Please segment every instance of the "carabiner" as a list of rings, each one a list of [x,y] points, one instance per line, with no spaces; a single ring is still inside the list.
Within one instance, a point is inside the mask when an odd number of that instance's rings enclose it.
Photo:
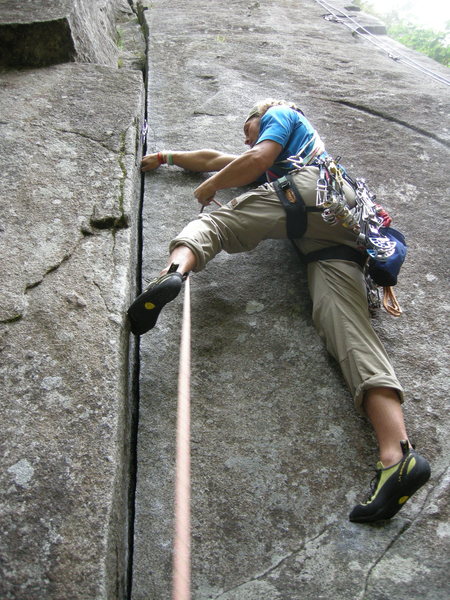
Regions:
[[[146,140],[146,136],[148,131],[148,124],[146,120],[144,118],[144,120],[141,131],[141,140],[142,144],[144,144]]]
[[[316,199],[316,206],[321,206],[326,203],[327,198],[327,194],[328,186],[327,182],[325,178],[319,178],[317,181],[316,192],[317,190]]]

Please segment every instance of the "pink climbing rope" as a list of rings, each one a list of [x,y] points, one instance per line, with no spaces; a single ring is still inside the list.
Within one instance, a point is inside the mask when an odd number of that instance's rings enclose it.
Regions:
[[[173,600],[190,600],[190,380],[191,336],[190,295],[190,282],[188,276],[185,285],[178,380],[178,397],[176,451],[175,500],[175,529],[173,555],[173,581],[172,596]]]

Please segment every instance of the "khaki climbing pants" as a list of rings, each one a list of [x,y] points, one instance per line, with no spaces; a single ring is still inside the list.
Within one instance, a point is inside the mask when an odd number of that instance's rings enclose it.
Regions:
[[[339,260],[314,261],[308,265],[308,283],[313,305],[313,321],[329,352],[337,360],[354,399],[356,408],[361,412],[365,392],[372,387],[388,387],[397,390],[400,400],[403,401],[403,391],[383,346],[372,327],[368,310],[365,283],[361,267],[354,262]],[[226,205],[189,223],[170,244],[170,251],[181,244],[189,247],[197,257],[196,271],[202,270],[211,259],[223,250],[230,254],[253,250],[263,239],[286,239],[286,215],[272,184],[265,184],[233,199]],[[304,254],[340,243],[356,247],[354,234],[340,226],[332,227],[323,221],[320,213],[308,213],[308,225],[305,235],[295,242]],[[319,170],[315,167],[309,167],[295,174],[294,180],[307,206],[314,206],[316,202],[316,184]],[[354,197],[352,189],[348,185],[345,190],[347,200],[351,203]]]

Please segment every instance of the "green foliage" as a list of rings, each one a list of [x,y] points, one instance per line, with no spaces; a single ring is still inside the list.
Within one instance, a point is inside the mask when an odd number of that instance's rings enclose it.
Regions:
[[[448,67],[450,66],[450,47],[447,40],[449,32],[448,27],[446,32],[437,32],[431,29],[424,29],[412,24],[399,21],[387,25],[388,35],[410,48],[414,49],[432,58]]]
[[[392,11],[387,14],[380,15],[370,3],[363,0],[354,0],[354,4],[358,5],[364,11],[379,17],[386,25],[388,35],[404,45],[428,56],[440,63],[448,67],[450,66],[450,22],[446,23],[445,30],[439,31],[421,27],[410,22],[404,18],[396,11]]]

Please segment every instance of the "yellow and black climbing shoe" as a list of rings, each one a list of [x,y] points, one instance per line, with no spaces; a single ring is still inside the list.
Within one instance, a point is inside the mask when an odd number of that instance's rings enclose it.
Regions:
[[[377,472],[372,485],[371,495],[367,502],[355,506],[349,516],[350,521],[364,523],[388,519],[392,518],[404,505],[409,498],[422,486],[427,482],[430,476],[430,466],[426,459],[410,448],[406,441],[401,441],[403,458],[397,463],[392,466],[385,468],[380,461],[377,466]]]
[[[136,335],[141,335],[152,329],[155,325],[161,310],[166,304],[174,299],[179,293],[185,278],[180,272],[169,272],[154,279],[149,285],[135,300],[128,309],[128,316],[132,333]]]

